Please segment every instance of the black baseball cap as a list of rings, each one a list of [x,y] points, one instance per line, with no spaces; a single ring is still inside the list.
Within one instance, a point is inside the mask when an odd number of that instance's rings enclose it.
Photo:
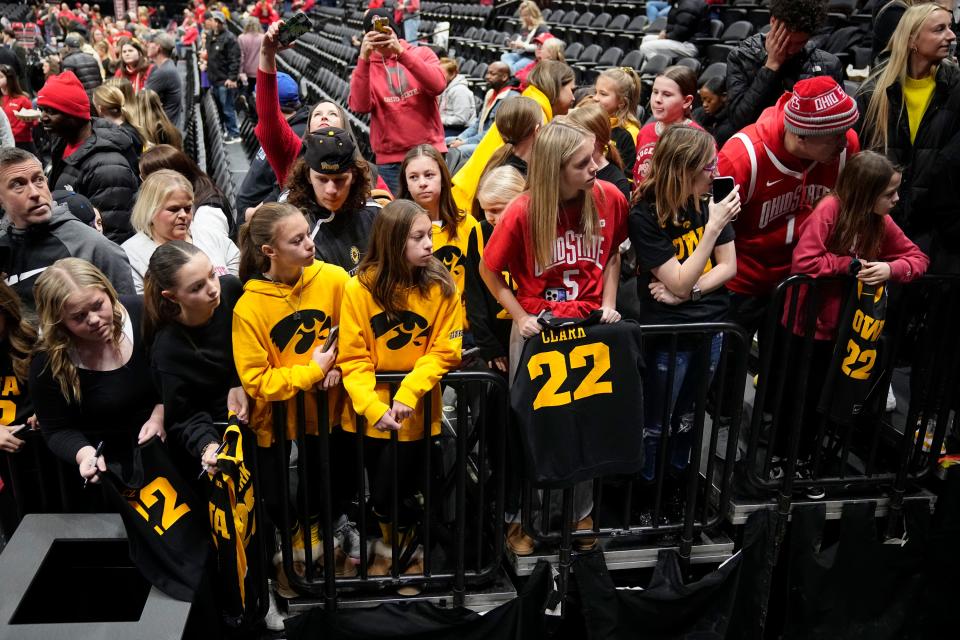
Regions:
[[[347,132],[341,129],[333,127],[324,127],[306,137],[306,145],[304,153],[304,160],[309,167],[318,173],[331,174],[337,174],[344,173],[355,165],[355,145]]]

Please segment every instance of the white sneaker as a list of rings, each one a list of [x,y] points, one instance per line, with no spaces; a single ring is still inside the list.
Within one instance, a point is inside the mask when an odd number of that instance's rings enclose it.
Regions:
[[[280,611],[277,605],[275,595],[271,589],[269,592],[269,606],[268,611],[265,616],[264,621],[266,628],[271,631],[280,631],[284,630],[284,621],[287,616]]]
[[[892,385],[888,387],[888,391],[885,404],[885,412],[891,412],[895,410],[897,405],[895,396],[892,389]]]

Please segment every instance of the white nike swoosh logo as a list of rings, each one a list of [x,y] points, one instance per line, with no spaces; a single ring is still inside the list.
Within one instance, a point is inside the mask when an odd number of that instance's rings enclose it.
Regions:
[[[784,179],[777,179],[779,180],[771,181],[767,181],[766,184],[767,187],[770,187],[777,184],[783,180]]]
[[[11,286],[28,279],[45,271],[47,267],[40,268],[7,277],[6,283]]]

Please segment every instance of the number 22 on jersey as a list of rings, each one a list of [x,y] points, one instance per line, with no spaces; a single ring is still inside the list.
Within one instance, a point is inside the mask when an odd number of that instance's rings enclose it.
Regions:
[[[569,353],[569,368],[565,355],[559,351],[548,351],[535,354],[528,360],[527,369],[532,382],[546,373],[548,377],[535,399],[533,405],[534,410],[546,407],[562,406],[583,398],[601,394],[609,394],[613,393],[612,382],[599,380],[610,368],[610,355],[608,347],[602,343],[586,343],[573,348]],[[570,369],[580,369],[588,366],[588,357],[592,367],[573,392],[559,390],[569,376]]]

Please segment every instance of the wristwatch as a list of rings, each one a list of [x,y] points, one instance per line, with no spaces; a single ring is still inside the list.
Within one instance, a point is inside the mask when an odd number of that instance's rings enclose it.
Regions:
[[[702,297],[702,292],[698,283],[693,286],[691,291],[690,298],[691,301],[696,302],[700,301]]]

